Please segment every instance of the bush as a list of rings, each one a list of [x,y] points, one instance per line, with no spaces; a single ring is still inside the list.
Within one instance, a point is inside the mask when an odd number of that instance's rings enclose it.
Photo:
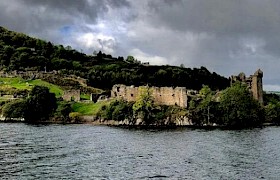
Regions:
[[[112,101],[109,105],[105,106],[102,106],[99,112],[98,111],[98,116],[107,120],[114,120],[121,121],[125,119],[131,119],[133,116],[132,107],[133,103],[124,101],[122,100],[114,100],[116,101]]]
[[[280,102],[275,103],[273,102],[269,102],[271,103],[267,103],[269,104],[265,106],[265,114],[266,122],[278,124],[279,126],[280,122]]]
[[[62,102],[64,101],[60,102],[59,101],[58,107],[55,113],[56,118],[57,117],[61,117],[64,121],[68,121],[69,119],[69,115],[72,111],[71,104],[67,102]]]
[[[25,117],[26,109],[26,101],[24,100],[16,100],[5,104],[2,110],[2,113],[4,117],[9,118],[23,118]]]
[[[80,123],[81,121],[81,114],[78,112],[71,112],[69,115],[71,122]]]

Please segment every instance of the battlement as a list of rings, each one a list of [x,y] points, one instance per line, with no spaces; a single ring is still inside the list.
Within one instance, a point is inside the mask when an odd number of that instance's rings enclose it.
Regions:
[[[230,78],[231,82],[231,86],[234,82],[239,81],[245,83],[246,83],[250,91],[251,91],[254,98],[254,99],[258,100],[262,105],[263,103],[263,82],[262,84],[263,73],[259,68],[252,76],[251,74],[248,78],[244,73],[241,73],[237,76],[231,76]]]

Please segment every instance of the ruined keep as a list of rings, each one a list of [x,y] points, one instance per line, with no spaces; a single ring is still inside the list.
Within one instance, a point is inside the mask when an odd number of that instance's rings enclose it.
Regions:
[[[196,94],[197,92],[192,90],[188,90],[184,87],[178,87],[174,88],[170,87],[148,87],[151,89],[153,98],[154,98],[155,103],[163,105],[175,105],[186,108],[188,105],[188,101],[189,97]],[[119,83],[118,85],[114,85],[111,91],[111,97],[118,98],[122,98],[127,101],[136,101],[136,99],[139,93],[139,87],[120,85]]]
[[[237,76],[231,76],[230,78],[231,82],[231,86],[234,82],[239,81],[245,83],[246,83],[249,89],[252,93],[253,97],[261,103],[259,104],[263,104],[263,85],[262,83],[263,73],[259,68],[252,76],[251,74],[248,78],[244,73],[241,73]]]
[[[68,101],[80,101],[80,90],[67,90],[63,92],[63,97],[62,95],[63,100]]]

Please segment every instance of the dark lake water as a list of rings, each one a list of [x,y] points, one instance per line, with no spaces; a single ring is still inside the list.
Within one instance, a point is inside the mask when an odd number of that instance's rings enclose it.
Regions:
[[[0,123],[0,179],[280,179],[280,127],[269,127],[261,129],[231,131],[233,130],[195,130],[186,128],[173,130],[133,130],[110,127],[86,125],[35,125]]]

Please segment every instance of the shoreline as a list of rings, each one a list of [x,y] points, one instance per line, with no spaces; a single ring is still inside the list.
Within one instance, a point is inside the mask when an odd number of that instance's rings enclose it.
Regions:
[[[205,125],[201,126],[195,125],[177,125],[173,124],[167,125],[137,125],[119,124],[119,121],[109,120],[108,120],[101,122],[98,120],[94,121],[74,122],[54,121],[50,121],[30,122],[26,122],[22,120],[2,120],[1,118],[0,123],[23,123],[28,124],[43,125],[54,124],[63,125],[80,124],[84,124],[96,126],[101,126],[116,127],[128,129],[147,129],[164,130],[173,129],[184,128],[195,129],[212,130],[216,129],[225,130],[238,130],[247,129],[262,128],[276,126],[280,126],[274,123],[264,123],[260,126],[252,127],[247,127],[243,128],[233,127],[214,125],[216,126],[210,125]]]

